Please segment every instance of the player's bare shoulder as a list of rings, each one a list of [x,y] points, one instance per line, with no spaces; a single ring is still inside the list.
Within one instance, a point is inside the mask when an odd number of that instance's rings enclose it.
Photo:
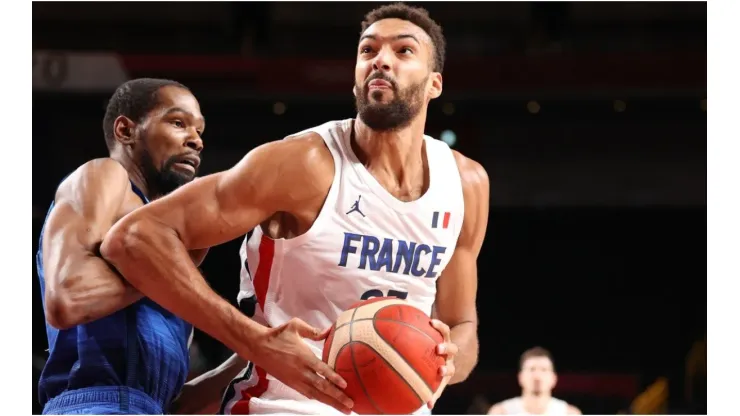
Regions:
[[[487,413],[489,415],[504,415],[506,414],[506,410],[503,404],[504,403],[498,403],[492,406],[491,406]]]
[[[299,135],[289,136],[282,140],[276,141],[268,144],[270,157],[275,161],[275,190],[281,190],[277,193],[282,195],[285,203],[280,211],[292,211],[297,202],[306,203],[315,200],[323,201],[331,186],[334,175],[334,164],[332,155],[320,134],[309,132]]]
[[[582,413],[580,409],[574,405],[568,404],[566,414],[571,415],[581,415]]]
[[[241,175],[251,177],[246,181],[251,184],[244,196],[265,202],[269,216],[261,225],[274,238],[301,234],[310,227],[318,215],[331,187],[334,176],[334,162],[333,157],[324,140],[318,133],[307,132],[264,144],[250,152],[243,162],[251,167],[242,171]]]
[[[464,193],[467,201],[470,195],[478,198],[484,196],[487,200],[490,183],[488,175],[484,167],[478,162],[461,154],[459,151],[452,150],[455,160],[457,164],[461,179]]]
[[[56,205],[69,204],[84,212],[89,209],[102,208],[112,209],[126,205],[126,201],[133,198],[134,202],[138,199],[131,190],[128,173],[120,163],[110,158],[100,158],[91,160],[80,166],[59,185],[55,197]]]
[[[76,191],[78,187],[95,186],[101,185],[106,183],[114,186],[128,181],[128,173],[121,164],[110,158],[97,158],[89,161],[80,166],[61,182],[57,190],[57,197],[64,197]]]
[[[308,186],[310,192],[325,195],[332,183],[335,169],[334,164],[333,157],[324,140],[318,133],[312,132],[308,132],[299,135],[289,136],[282,141],[286,148],[290,148],[291,153],[295,153],[295,158],[292,167],[297,170],[293,174],[300,176],[299,180]]]
[[[263,201],[270,212],[287,211],[298,203],[315,198],[317,192],[330,187],[333,177],[334,167],[331,154],[319,134],[307,133],[265,143],[250,151],[236,166],[225,173],[225,177],[220,187],[231,194],[235,188],[240,190],[238,197],[254,201]]]

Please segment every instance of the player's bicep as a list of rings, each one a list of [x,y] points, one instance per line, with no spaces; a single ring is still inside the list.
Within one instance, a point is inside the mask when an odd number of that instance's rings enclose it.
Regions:
[[[268,144],[254,150],[247,155],[236,165],[228,170],[199,178],[164,197],[147,205],[125,218],[125,225],[130,228],[136,224],[146,227],[154,226],[158,231],[175,233],[188,250],[207,248],[218,245],[245,234],[270,215],[274,210],[276,196],[280,191],[275,184],[278,173],[274,172],[267,154],[271,146]]]

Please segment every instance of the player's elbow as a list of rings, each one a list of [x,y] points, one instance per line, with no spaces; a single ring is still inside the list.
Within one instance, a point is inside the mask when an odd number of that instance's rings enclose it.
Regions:
[[[48,291],[45,295],[45,317],[47,322],[56,329],[63,330],[71,328],[82,323],[82,318],[78,308],[69,296],[65,295],[62,290],[57,290],[53,291]]]

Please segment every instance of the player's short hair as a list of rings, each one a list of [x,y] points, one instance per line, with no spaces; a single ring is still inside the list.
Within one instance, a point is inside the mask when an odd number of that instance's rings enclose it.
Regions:
[[[158,91],[162,88],[168,86],[173,86],[184,89],[189,91],[189,88],[178,82],[166,79],[144,78],[129,80],[118,87],[108,102],[103,122],[103,127],[106,143],[109,150],[113,149],[116,142],[113,130],[115,121],[118,116],[125,116],[137,123],[141,122],[144,117],[159,104],[158,95]]]
[[[409,6],[403,3],[396,3],[379,7],[369,12],[362,23],[362,33],[371,25],[381,20],[395,18],[407,21],[419,27],[426,32],[431,39],[434,49],[434,60],[433,71],[441,73],[445,64],[446,43],[441,26],[430,17],[428,12],[425,8]]]
[[[554,370],[554,362],[551,353],[546,349],[540,346],[536,346],[527,350],[521,355],[520,360],[520,369],[522,369],[526,361],[531,358],[540,357],[545,357],[549,359],[553,365]]]

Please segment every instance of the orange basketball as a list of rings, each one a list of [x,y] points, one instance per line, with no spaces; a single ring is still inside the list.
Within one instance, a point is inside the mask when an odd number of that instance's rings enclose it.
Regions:
[[[347,381],[346,394],[355,401],[353,411],[359,414],[409,414],[421,408],[430,400],[442,381],[438,370],[446,361],[436,353],[436,346],[443,342],[443,337],[431,324],[430,318],[423,312],[400,299],[384,297],[371,299],[354,305],[340,315],[325,342],[322,359]]]

